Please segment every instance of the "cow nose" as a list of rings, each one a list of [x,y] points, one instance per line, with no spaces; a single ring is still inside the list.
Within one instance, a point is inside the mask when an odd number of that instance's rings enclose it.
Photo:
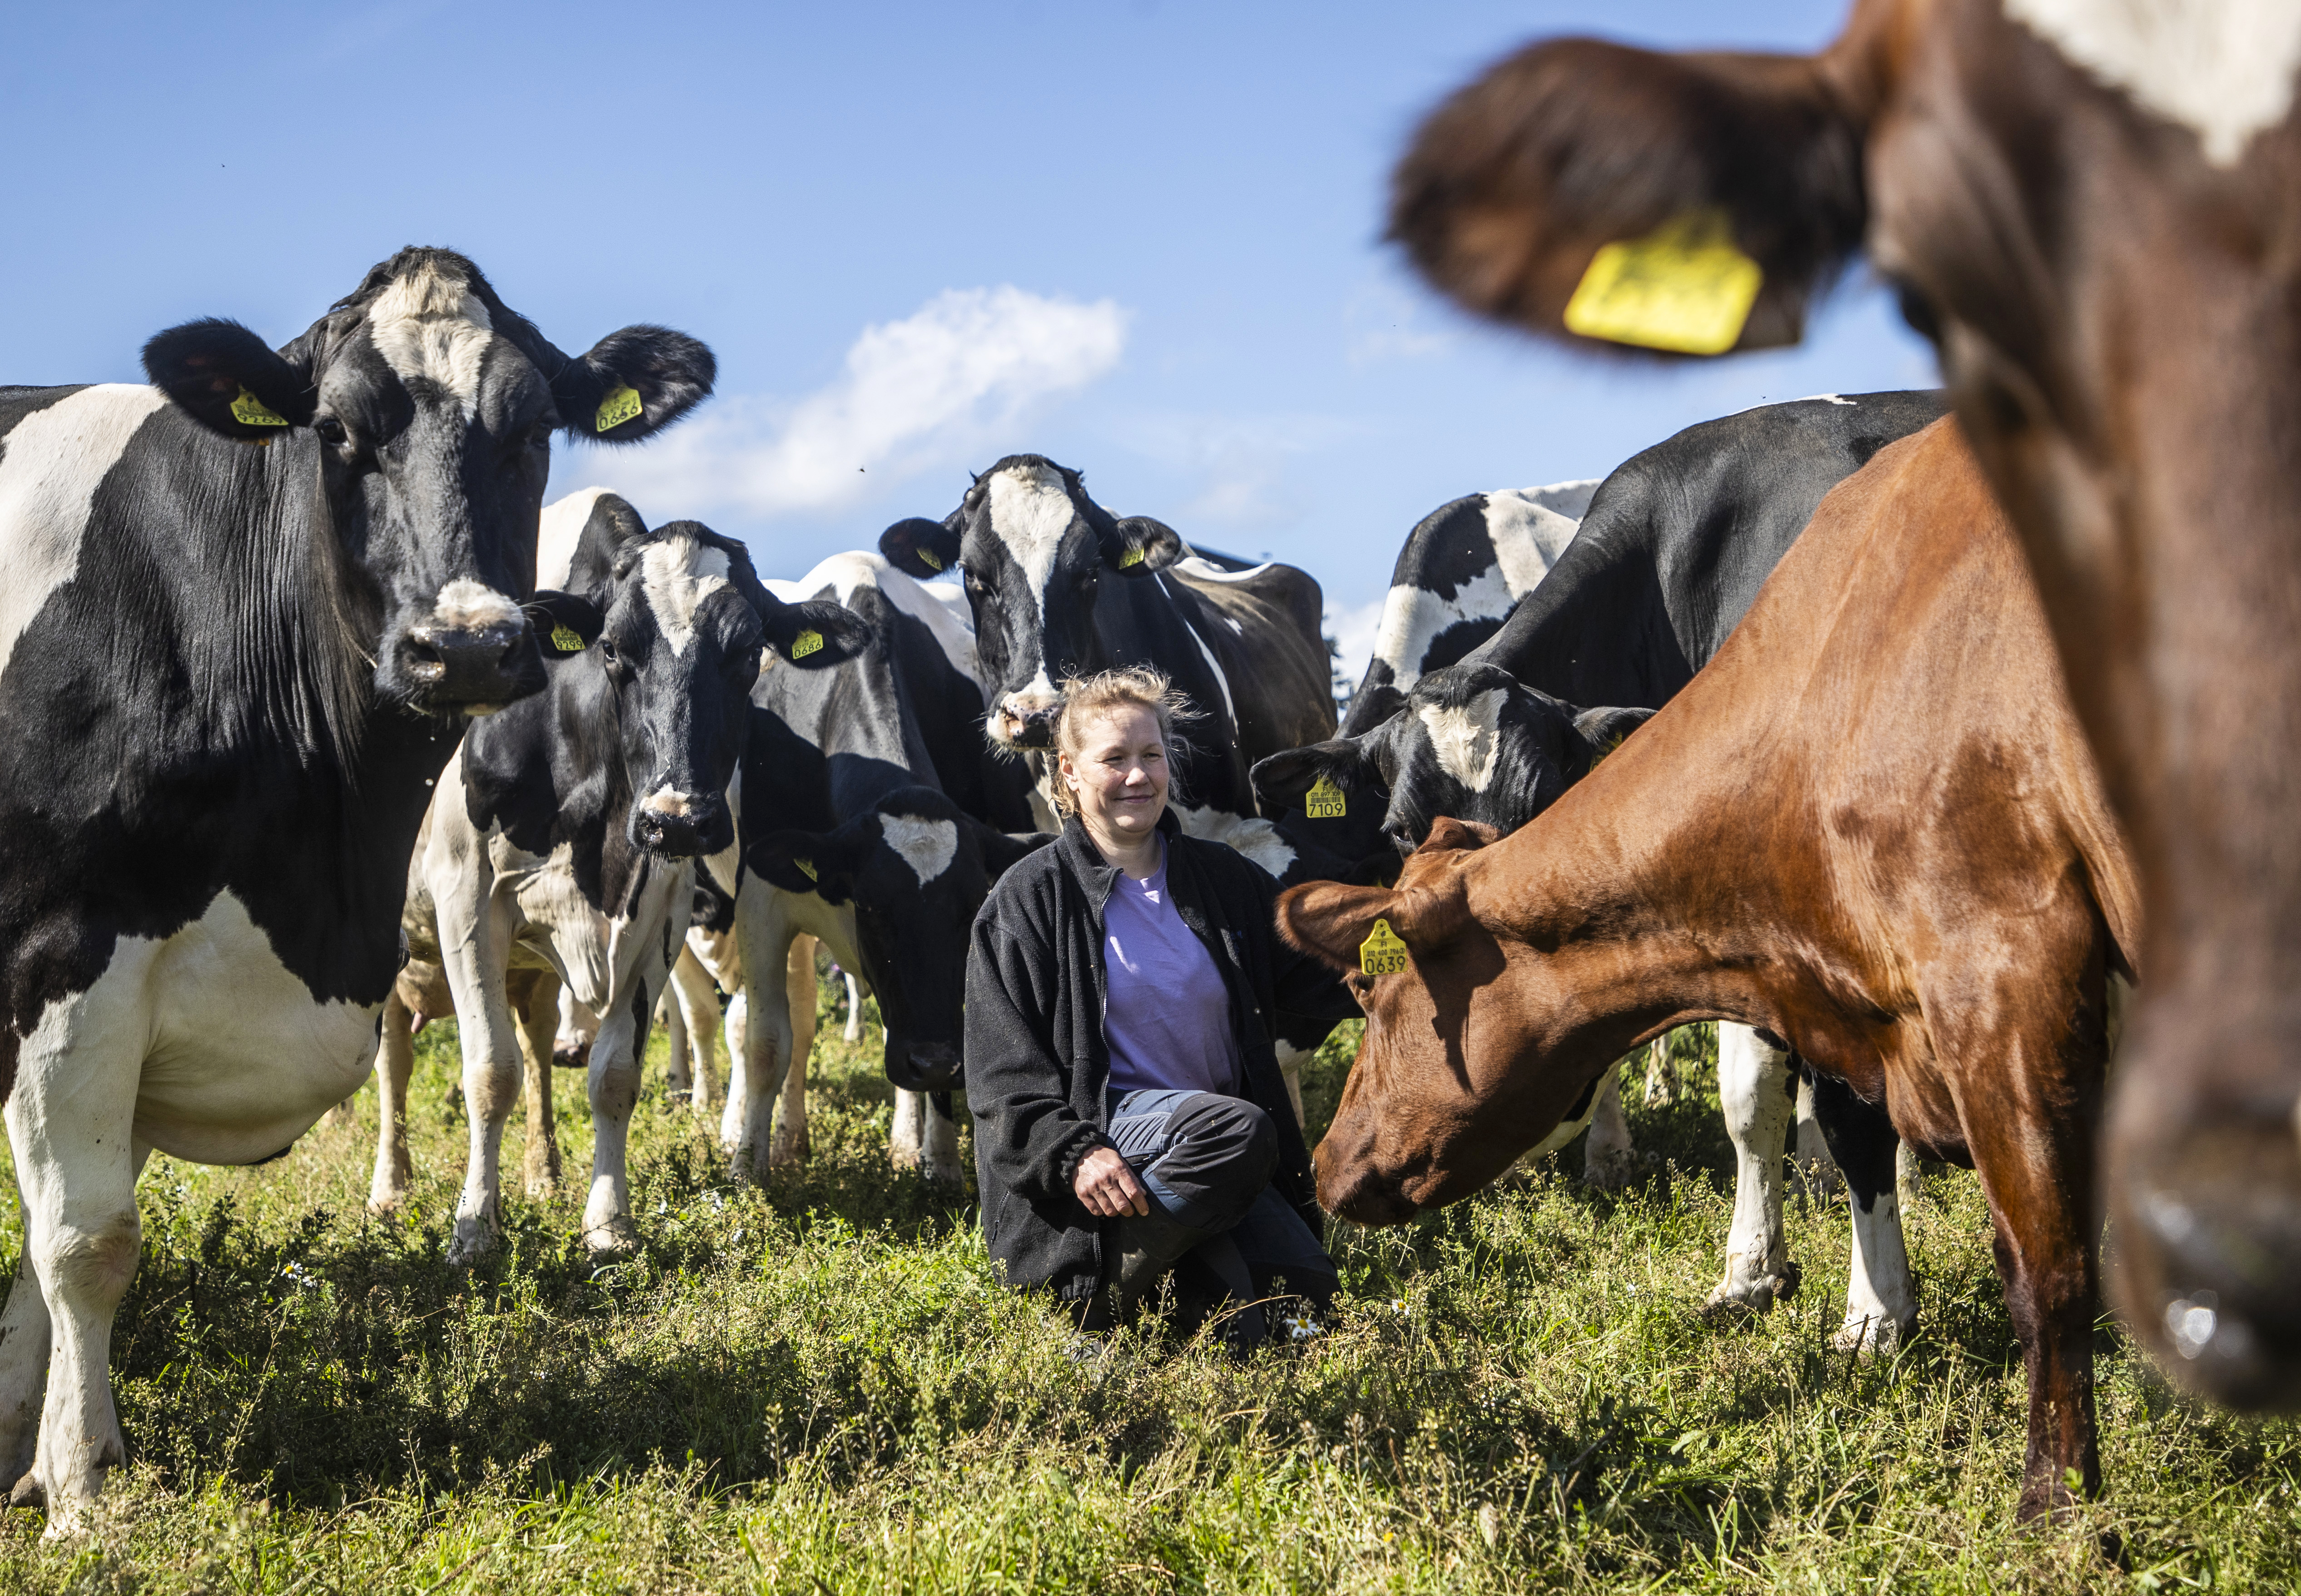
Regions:
[[[523,616],[457,626],[428,620],[408,627],[403,645],[406,673],[429,707],[459,707],[473,714],[483,714],[535,690],[541,681],[528,680],[527,656],[533,654],[529,629]]]
[[[958,1048],[946,1043],[926,1042],[889,1046],[887,1057],[888,1073],[891,1082],[904,1090],[915,1091],[950,1090],[961,1084],[962,1061]]]
[[[2121,1180],[2110,1183],[2117,1295],[2127,1314],[2175,1377],[2220,1402],[2244,1408],[2290,1408],[2301,1403],[2301,1155],[2288,1121],[2232,1117],[2134,1148]]]
[[[1014,747],[1034,749],[1044,749],[1053,747],[1053,729],[1061,709],[1060,701],[1050,704],[1034,704],[1010,698],[1000,707],[1007,734],[1006,740]]]
[[[724,805],[665,788],[646,798],[633,811],[631,835],[634,845],[660,857],[677,858],[719,853],[733,841],[732,815]]]

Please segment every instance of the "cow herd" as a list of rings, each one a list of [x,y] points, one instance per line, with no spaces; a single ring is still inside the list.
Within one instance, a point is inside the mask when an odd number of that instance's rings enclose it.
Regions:
[[[1847,1180],[1855,1241],[1841,1347],[1891,1348],[1919,1312],[1894,1199],[1896,1143],[1978,1171],[2030,1383],[2025,1515],[2099,1486],[2090,1363],[2104,1212],[2126,1317],[2170,1368],[2225,1400],[2272,1406],[2301,1392],[2301,1066],[2288,1019],[2301,968],[2301,859],[2283,810],[2301,784],[2301,519],[2281,479],[2301,448],[2291,82],[2301,36],[2240,5],[2167,83],[2168,12],[1984,0],[1860,0],[1845,36],[1816,58],[1654,54],[1582,40],[1535,46],[1438,108],[1398,169],[1393,230],[1431,280],[1470,307],[1556,336],[1588,336],[1582,289],[1607,249],[1699,233],[1755,274],[1719,350],[1794,340],[1819,285],[1864,242],[1942,353],[1947,392],[1827,395],[1699,424],[1593,479],[1458,497],[1417,525],[1400,555],[1368,672],[1338,726],[1313,578],[1198,549],[1159,520],[1106,510],[1076,470],[1029,453],[997,460],[942,519],[914,518],[791,581],[764,579],[737,541],[598,489],[544,504],[552,438],[640,443],[710,395],[715,362],[693,338],[639,324],[570,357],[451,251],[404,249],[279,351],[228,321],[188,322],[145,346],[149,384],[0,389],[0,1071],[25,1240],[0,1323],[0,1483],[69,1529],[124,1455],[106,1358],[113,1316],[138,1259],[136,1177],[149,1156],[261,1164],[375,1074],[381,1107],[372,1202],[401,1200],[413,1029],[456,1015],[471,1141],[449,1251],[468,1265],[498,1244],[503,1129],[525,1101],[531,1187],[557,1181],[553,1060],[583,1063],[596,1132],[582,1238],[604,1252],[634,1240],[623,1149],[657,1013],[685,1040],[678,1087],[748,1178],[802,1155],[817,942],[879,999],[900,1164],[955,1182],[966,931],[1000,873],[1048,838],[1045,749],[1066,676],[1142,661],[1166,670],[1198,710],[1176,748],[1177,818],[1280,881],[1279,932],[1341,970],[1368,1016],[1364,1043],[1316,1160],[1322,1202],[1364,1224],[1396,1224],[1588,1127],[1594,1168],[1629,1147],[1612,1064],[1670,1027],[1714,1019],[1737,1193],[1715,1307],[1765,1309],[1795,1276],[1782,1229],[1782,1149],[1794,1114],[1815,1123]],[[1281,1059],[1292,1078],[1326,1023],[1277,1015]],[[724,1094],[711,1060],[728,993]]]

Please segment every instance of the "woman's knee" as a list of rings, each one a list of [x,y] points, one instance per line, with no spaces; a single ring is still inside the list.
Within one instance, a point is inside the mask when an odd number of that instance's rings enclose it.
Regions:
[[[1278,1143],[1275,1126],[1268,1114],[1256,1105],[1243,1099],[1201,1094],[1186,1104],[1176,1115],[1173,1131],[1176,1141],[1199,1142],[1211,1157],[1219,1158],[1242,1182],[1259,1188],[1268,1182],[1276,1165]]]

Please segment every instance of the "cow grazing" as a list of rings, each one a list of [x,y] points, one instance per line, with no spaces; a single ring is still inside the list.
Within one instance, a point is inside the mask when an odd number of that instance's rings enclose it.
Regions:
[[[1731,638],[1696,680],[1546,813],[1510,838],[1443,820],[1390,890],[1318,885],[1281,898],[1281,932],[1346,969],[1368,1015],[1364,1045],[1317,1160],[1322,1202],[1352,1219],[1386,1224],[1471,1193],[1551,1126],[1627,1048],[1671,1026],[1715,1017],[1770,1031],[1845,1094],[1884,1107],[1904,1140],[1978,1170],[1989,1206],[2009,1308],[2031,1377],[2023,1515],[2063,1499],[2066,1469],[2090,1492],[2099,1482],[2091,1383],[2096,1234],[2088,1200],[2116,980],[2129,977],[2138,924],[2133,871],[2066,690],[2023,555],[1954,428],[1947,421],[1890,447],[1829,497]],[[1404,973],[1356,973],[1378,918],[1406,948]],[[1846,1147],[1839,1158],[1858,1183],[1864,1149]]]
[[[1290,803],[1322,778],[1368,810],[1384,804],[1383,829],[1402,853],[1419,844],[1442,815],[1511,832],[1551,806],[1632,727],[1682,689],[1722,645],[1827,493],[1888,444],[1938,419],[1945,405],[1930,392],[1889,392],[1819,397],[1760,407],[1691,427],[1625,463],[1601,484],[1573,540],[1496,634],[1458,664],[1432,671],[1412,683],[1388,718],[1358,733],[1264,760],[1253,775],[1265,803]],[[1781,1153],[1793,1108],[1794,1062],[1785,1050],[1731,1024],[1720,1029],[1719,1087],[1739,1167],[1726,1271],[1709,1305],[1766,1309],[1796,1281],[1784,1226]],[[1892,1344],[1908,1326],[1915,1308],[1891,1181],[1870,1204],[1855,1204],[1854,1275],[1839,1344],[1850,1348]],[[1591,1102],[1587,1166],[1595,1179],[1614,1179],[1632,1143],[1611,1074]]]
[[[2292,845],[2292,794],[2301,783],[2301,506],[2289,484],[2301,439],[2301,253],[2287,246],[2301,219],[2301,121],[2293,112],[2301,16],[2287,4],[2114,5],[2099,0],[1859,0],[1843,35],[1818,55],[1655,54],[1590,39],[1546,42],[1504,62],[1433,113],[1396,173],[1392,230],[1430,278],[1470,307],[1555,335],[1602,246],[1634,241],[1659,318],[1598,281],[1577,322],[1703,351],[1794,339],[1810,299],[1861,246],[1937,347],[1957,414],[2028,550],[2078,706],[2140,857],[2149,907],[2151,988],[2138,1008],[2108,1133],[2104,1192],[2121,1239],[2113,1290],[2129,1321],[2177,1375],[2241,1406],[2301,1403],[2301,1152],[2294,1123],[2301,1081],[2291,995],[2301,989],[2301,851]],[[1761,275],[1746,323],[1735,319],[1752,277],[1717,251],[1726,235]]]
[[[381,265],[310,330],[275,353],[234,322],[198,321],[155,336],[144,353],[154,385],[0,389],[0,1080],[28,1230],[14,1286],[0,1319],[0,1478],[67,1528],[122,1454],[106,1362],[111,1320],[138,1257],[135,1174],[154,1148],[194,1161],[249,1164],[280,1152],[358,1082],[372,1057],[376,1018],[401,965],[398,921],[408,858],[432,780],[453,749],[462,720],[537,690],[545,671],[524,614],[552,431],[637,440],[674,422],[709,392],[713,361],[700,344],[659,328],[630,327],[571,360],[506,305],[473,263],[447,251],[409,248]]]
[[[847,665],[810,675],[771,670],[758,681],[753,747],[745,760],[742,799],[746,876],[736,898],[733,931],[746,1000],[743,1057],[732,1062],[721,1137],[740,1166],[757,1174],[799,1157],[804,1136],[804,1066],[791,1014],[802,995],[790,992],[795,938],[819,938],[843,966],[862,971],[878,997],[885,1029],[884,1069],[899,1091],[897,1157],[947,1185],[962,1181],[949,1091],[959,1082],[966,940],[974,917],[996,875],[1042,839],[1015,840],[974,816],[951,793],[982,784],[983,697],[969,668],[972,639],[951,602],[869,552],[836,555],[796,582],[770,584],[780,593],[844,606],[870,624],[875,640]],[[802,1021],[812,1033],[815,971],[807,958]],[[773,1122],[779,1094],[786,1106],[780,1126]]]

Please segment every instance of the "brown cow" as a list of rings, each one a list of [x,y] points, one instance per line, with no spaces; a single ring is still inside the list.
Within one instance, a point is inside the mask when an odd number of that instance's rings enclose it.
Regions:
[[[1317,1158],[1321,1201],[1343,1216],[1382,1224],[1471,1193],[1544,1135],[1613,1059],[1668,1028],[1712,1018],[1762,1028],[1889,1116],[1913,1148],[1977,1168],[1988,1200],[2010,1311],[2031,1375],[2023,1515],[2065,1497],[2064,1470],[2098,1487],[2091,1370],[2096,1231],[2088,1200],[2110,1037],[2113,977],[2129,979],[2138,921],[2131,867],[2075,715],[2022,554],[1950,419],[1893,446],[1830,494],[1724,648],[1678,696],[1544,815],[1502,842],[1449,819],[1409,858],[1394,891],[1318,883],[1280,898],[1281,931],[1346,970],[1368,1016],[1363,1047]],[[1369,979],[1355,970],[1377,916],[1409,947],[1409,971]]]
[[[2150,916],[2150,984],[2121,1075],[2105,1158],[2122,1307],[2177,1373],[2245,1405],[2301,1401],[2301,856],[2293,815],[2301,780],[2301,123],[2292,113],[2301,6],[2222,0],[1859,0],[1843,36],[1816,57],[1652,54],[1587,40],[1551,41],[1506,61],[1435,112],[1397,171],[1393,230],[1427,275],[1470,307],[1554,334],[1602,245],[1725,228],[1764,273],[1738,347],[1795,340],[1817,288],[1862,243],[1938,347],[1957,413],[2026,545],[2082,719],[2136,845]],[[1697,309],[1722,305],[1729,272],[1697,280],[1647,253]]]

